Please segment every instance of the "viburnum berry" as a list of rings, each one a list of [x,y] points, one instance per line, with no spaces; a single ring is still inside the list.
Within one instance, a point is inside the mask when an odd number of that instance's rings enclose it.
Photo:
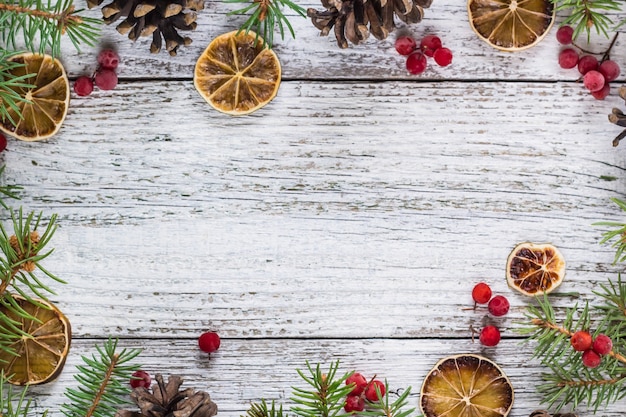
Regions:
[[[586,331],[577,331],[570,337],[570,342],[575,351],[585,351],[591,349],[593,340],[591,335]]]
[[[492,295],[492,291],[489,285],[483,282],[480,282],[473,287],[472,293],[472,297],[474,301],[478,304],[484,304],[488,303]]]
[[[81,76],[76,79],[73,86],[74,92],[79,96],[86,96],[90,95],[93,91],[94,87],[94,83],[92,78],[85,76]]]
[[[600,365],[601,361],[601,357],[594,350],[590,349],[585,351],[584,351],[582,355],[582,361],[583,365],[589,368],[595,368]]]
[[[95,83],[100,89],[105,90],[112,90],[117,86],[118,80],[117,74],[113,70],[109,69],[102,69],[97,71],[94,78]]]
[[[416,75],[424,72],[427,66],[427,58],[421,51],[416,51],[408,55],[406,62],[406,67],[409,73]]]
[[[365,396],[368,401],[373,402],[377,402],[381,398],[385,396],[385,387],[384,383],[379,380],[373,380],[367,385],[365,392]],[[377,390],[380,391],[380,398],[378,395]]]
[[[564,25],[559,28],[556,33],[556,37],[558,42],[564,45],[568,45],[572,43],[573,39],[574,30],[571,26],[567,25]]]
[[[4,134],[0,133],[0,152],[2,152],[6,149],[8,142],[6,137]]]
[[[501,339],[501,335],[499,329],[494,326],[490,325],[486,326],[481,330],[479,338],[480,342],[485,346],[492,347],[497,345]]]
[[[114,70],[118,67],[119,63],[119,55],[114,51],[110,49],[105,49],[98,54],[97,61],[100,66],[100,68]]]
[[[596,99],[599,100],[603,100],[609,95],[610,91],[610,84],[606,83],[605,84],[601,90],[589,93]]]
[[[140,387],[149,388],[151,384],[151,379],[150,375],[146,372],[142,370],[138,370],[133,373],[130,381],[130,385],[133,389]]]
[[[439,66],[443,66],[444,67],[449,65],[452,63],[453,55],[450,49],[444,47],[440,47],[434,51],[433,57],[435,61]]]
[[[613,345],[610,337],[604,334],[599,334],[593,342],[592,347],[593,351],[600,355],[605,355],[609,354],[612,350]]]
[[[603,75],[599,71],[591,70],[584,75],[583,79],[583,83],[586,88],[591,92],[596,92],[600,90],[604,87],[605,83],[605,79]]]
[[[364,410],[365,404],[363,398],[359,395],[348,395],[345,402],[344,407],[345,412],[349,413],[354,412],[360,412]]]
[[[354,373],[346,379],[346,385],[354,384],[354,389],[347,395],[354,395],[358,396],[362,394],[368,384],[367,380],[362,374],[358,373]]]
[[[414,38],[407,36],[401,36],[396,39],[395,44],[395,48],[397,52],[401,55],[407,56],[413,52],[417,48],[417,44]]]
[[[508,313],[510,306],[509,302],[503,295],[499,295],[494,297],[489,301],[488,305],[488,309],[491,314],[495,316],[502,316]]]
[[[562,50],[559,54],[558,59],[559,66],[564,69],[570,69],[576,67],[578,63],[579,59],[578,52],[571,48],[567,48]]]
[[[592,70],[598,70],[599,66],[598,61],[596,57],[592,55],[583,55],[579,60],[577,65],[579,73],[583,75]]]
[[[212,353],[218,350],[220,346],[221,342],[219,335],[215,332],[205,332],[199,337],[198,342],[199,348],[204,352],[208,353]]]
[[[606,60],[601,63],[598,70],[604,75],[606,82],[611,82],[618,78],[620,74],[620,68],[618,64],[614,61],[610,60]]]
[[[440,38],[435,35],[427,35],[423,37],[420,43],[420,49],[425,55],[429,57],[433,57],[436,50],[442,47],[442,43]]]

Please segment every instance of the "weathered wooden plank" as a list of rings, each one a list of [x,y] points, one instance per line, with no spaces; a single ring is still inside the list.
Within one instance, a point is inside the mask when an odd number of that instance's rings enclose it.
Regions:
[[[509,295],[514,309],[501,323],[508,331],[523,314],[527,299],[507,291],[503,269],[508,252],[519,241],[550,241],[561,247],[570,266],[563,292],[580,291],[586,299],[598,283],[617,276],[610,247],[598,245],[601,229],[591,226],[594,221],[622,218],[609,198],[623,194],[624,155],[609,144],[616,128],[606,121],[607,107],[618,100],[590,101],[579,85],[565,83],[448,83],[442,88],[435,83],[390,82],[381,84],[285,82],[274,102],[251,117],[234,118],[213,112],[196,93],[190,81],[123,83],[114,96],[99,92],[89,99],[76,100],[61,133],[46,143],[11,143],[6,157],[8,181],[24,185],[24,207],[60,215],[60,228],[54,241],[57,249],[47,266],[70,282],[55,299],[73,320],[77,336],[191,337],[207,326],[216,326],[229,337],[430,337],[469,337],[469,325],[480,323],[484,315],[462,310],[471,304],[470,289],[479,280],[488,280],[496,291]],[[576,299],[565,298],[558,305],[573,305]]]
[[[467,18],[466,1],[438,0],[426,12],[424,22],[406,27],[400,21],[397,33],[408,33],[418,38],[430,33],[438,34],[455,55],[453,63],[450,67],[440,68],[432,60],[426,72],[419,77],[409,76],[405,68],[405,60],[395,52],[393,43],[397,34],[393,34],[383,41],[378,41],[372,37],[364,44],[345,50],[338,49],[333,34],[328,37],[320,37],[319,32],[308,19],[292,16],[292,22],[297,36],[295,40],[290,38],[281,41],[278,35],[275,49],[283,65],[283,77],[287,79],[365,79],[447,80],[451,79],[474,80],[479,79],[502,80],[576,80],[578,76],[576,70],[561,70],[556,62],[560,47],[554,37],[554,29],[541,44],[528,50],[515,53],[500,52],[480,40],[471,29]],[[102,45],[116,45],[122,60],[119,71],[119,76],[128,79],[159,78],[192,79],[195,62],[210,41],[221,33],[237,29],[246,18],[225,15],[236,9],[237,5],[214,1],[208,1],[205,9],[199,13],[197,30],[190,33],[194,43],[180,50],[179,55],[173,58],[166,53],[149,54],[150,39],[141,39],[134,43],[117,33],[113,26],[103,26]],[[71,77],[92,73],[95,68],[95,58],[99,46],[94,48],[84,47],[79,55],[68,42],[63,49],[63,60]],[[622,65],[625,60],[624,40],[618,39],[611,56]],[[600,52],[608,46],[609,40],[593,36],[591,49]],[[301,6],[322,9],[321,2],[310,1],[298,2]],[[101,15],[98,10],[92,10],[87,14],[96,18]],[[558,17],[557,22],[563,21],[564,15]]]
[[[432,340],[418,339],[383,339],[293,340],[289,339],[257,340],[225,339],[219,351],[209,358],[198,350],[195,339],[127,340],[120,341],[120,346],[145,348],[137,361],[151,374],[161,373],[165,375],[178,374],[185,379],[184,386],[208,391],[219,408],[219,415],[230,416],[242,415],[251,403],[261,399],[276,400],[290,406],[291,386],[306,388],[295,369],[305,369],[307,360],[314,364],[319,363],[324,367],[339,359],[342,373],[355,370],[371,377],[387,378],[393,391],[411,386],[410,404],[416,408],[419,403],[419,391],[424,378],[437,361],[446,356],[461,353],[478,353],[488,356],[499,364],[510,379],[515,391],[516,399],[510,416],[527,417],[533,410],[546,407],[540,404],[541,398],[535,390],[545,369],[531,359],[532,349],[516,340],[505,340],[495,348],[482,349],[470,340]],[[72,378],[80,355],[92,355],[94,342],[90,340],[76,340],[63,373],[55,383],[31,388],[31,393],[36,395],[37,412],[49,408],[54,416],[64,400],[62,395],[66,387],[76,387]],[[623,415],[623,401],[600,410],[598,416],[615,417]],[[579,416],[592,415],[584,406],[578,409]]]

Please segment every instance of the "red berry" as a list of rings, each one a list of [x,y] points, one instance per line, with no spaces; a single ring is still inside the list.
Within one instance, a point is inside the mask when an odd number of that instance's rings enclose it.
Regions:
[[[613,344],[611,338],[603,334],[599,334],[593,342],[592,348],[594,352],[595,352],[599,355],[606,355],[612,351]]]
[[[436,50],[442,47],[442,43],[439,37],[435,35],[427,35],[420,41],[420,49],[425,55],[432,58]]]
[[[217,351],[220,346],[221,340],[219,336],[216,332],[205,332],[199,337],[198,342],[199,348],[203,351],[207,353],[211,353]]]
[[[558,60],[560,67],[564,69],[569,69],[574,68],[578,64],[579,56],[575,50],[571,48],[566,48],[559,53]]]
[[[111,90],[115,88],[118,82],[118,78],[116,74],[113,70],[109,69],[102,69],[97,71],[95,75],[95,83],[100,89],[105,90]]]
[[[582,359],[583,365],[589,368],[595,368],[600,365],[601,361],[601,357],[594,351],[590,349],[585,351],[584,351],[582,355]]]
[[[410,54],[407,58],[406,63],[406,67],[409,73],[417,75],[423,73],[427,66],[427,57],[421,52],[417,51]]]
[[[346,385],[354,385],[353,390],[347,395],[354,395],[358,396],[362,394],[366,387],[368,383],[366,379],[362,374],[358,373],[354,373],[346,379]]]
[[[596,92],[600,90],[604,87],[605,81],[604,77],[599,71],[591,70],[584,75],[583,80],[584,85],[588,90],[592,92]]]
[[[573,38],[574,30],[571,26],[565,25],[559,28],[556,33],[556,37],[558,42],[564,45],[567,45],[572,43]]]
[[[479,338],[480,342],[485,346],[492,347],[497,345],[501,339],[501,335],[498,328],[490,325],[491,326],[486,326],[481,330]]]
[[[444,67],[449,65],[452,63],[453,55],[450,49],[443,47],[441,47],[436,50],[435,51],[433,56],[436,63],[439,65]]]
[[[364,410],[365,404],[363,398],[359,395],[348,395],[345,402],[344,407],[345,412],[349,413],[354,412],[360,412]]]
[[[591,349],[592,345],[592,338],[590,334],[586,331],[577,331],[570,337],[570,342],[575,351],[585,351]]]
[[[78,96],[87,96],[91,94],[93,90],[94,86],[93,80],[89,77],[85,76],[80,76],[82,77],[77,78],[74,83],[73,88],[75,92]]]
[[[598,70],[599,65],[598,61],[596,57],[592,55],[584,55],[579,59],[578,64],[578,70],[582,76],[583,75],[592,70]]]
[[[130,385],[133,389],[140,387],[149,388],[151,384],[151,379],[150,375],[146,372],[142,370],[138,370],[133,373],[132,376],[133,377],[130,381]]]
[[[365,397],[371,402],[377,402],[381,398],[385,396],[385,387],[384,383],[378,380],[373,380],[367,387],[365,391]],[[381,391],[380,392],[380,398],[378,395],[377,390]]]
[[[508,301],[504,296],[499,295],[494,297],[490,300],[488,305],[488,309],[491,314],[495,316],[501,316],[505,315],[509,311],[510,305]]]
[[[100,68],[105,69],[115,70],[118,66],[119,62],[119,55],[114,51],[110,49],[105,49],[98,54],[97,61],[100,66]]]
[[[395,48],[397,52],[401,55],[407,56],[414,51],[417,47],[416,41],[412,37],[408,36],[401,36],[396,39],[395,44]]]
[[[7,140],[6,136],[4,134],[0,133],[0,152],[3,152],[6,148],[8,143]]]
[[[488,284],[484,283],[485,282],[480,282],[473,287],[472,293],[472,297],[475,302],[479,304],[486,304],[490,300],[492,295],[492,291]]]
[[[610,85],[609,83],[605,83],[605,84],[601,90],[594,92],[589,93],[596,99],[599,100],[603,100],[609,95],[610,91]]]
[[[620,68],[618,64],[614,61],[610,60],[606,60],[600,64],[599,68],[599,72],[603,74],[607,82],[611,82],[618,78],[620,74]]]

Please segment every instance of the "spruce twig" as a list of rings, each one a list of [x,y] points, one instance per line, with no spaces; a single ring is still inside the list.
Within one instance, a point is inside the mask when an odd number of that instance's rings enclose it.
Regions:
[[[0,371],[0,414],[4,417],[27,417],[29,414],[32,400],[26,398],[28,388],[23,388],[18,391],[15,387],[8,382],[6,377],[4,371]],[[47,413],[43,413],[45,417]]]
[[[0,37],[5,47],[15,50],[21,49],[20,41],[24,41],[24,47],[29,51],[43,53],[49,51],[54,56],[60,55],[61,37],[66,34],[75,48],[79,49],[80,44],[94,45],[99,35],[98,25],[101,20],[78,15],[83,10],[76,10],[72,0],[51,1],[31,0],[21,0],[17,3],[9,0],[0,0]]]
[[[574,39],[584,31],[587,35],[587,39],[590,39],[591,30],[595,29],[596,33],[601,34],[608,38],[610,30],[614,30],[625,22],[622,21],[617,24],[607,15],[613,12],[619,12],[622,8],[622,1],[618,0],[551,0],[555,3],[557,11],[567,11],[569,15],[562,24],[573,26],[574,30]]]
[[[612,241],[612,246],[615,250],[614,264],[626,261],[626,223],[614,221],[603,221],[594,223],[595,226],[606,226],[612,229],[602,233],[603,238],[600,243],[603,244]],[[617,198],[610,198],[623,212],[626,212],[626,202]]]
[[[345,398],[351,391],[353,387],[345,384],[346,379],[350,376],[351,373],[347,373],[341,376],[337,376],[339,365],[339,361],[332,363],[329,367],[327,373],[323,373],[319,364],[314,367],[307,361],[307,366],[308,374],[299,369],[297,371],[300,376],[311,388],[305,389],[297,387],[293,387],[293,397],[290,399],[298,405],[291,408],[292,412],[303,417],[322,417],[341,416],[346,415],[343,411]]]
[[[17,192],[23,189],[23,187],[15,185],[7,185],[0,185],[0,206],[7,210],[11,210],[10,209],[4,198],[9,198],[19,200],[20,198]],[[0,178],[4,173],[6,167],[5,165],[0,168]],[[2,101],[1,92],[1,86],[0,89],[0,101]]]
[[[257,37],[261,36],[265,46],[271,49],[274,42],[274,33],[277,27],[282,39],[284,39],[286,29],[295,39],[295,33],[291,24],[287,16],[283,13],[283,9],[287,8],[297,13],[301,17],[306,18],[306,10],[290,0],[226,0],[227,3],[231,3],[246,4],[242,8],[228,13],[228,15],[245,15],[250,13],[249,17],[242,25],[239,31],[249,32],[251,30],[255,32]]]
[[[101,346],[95,346],[98,354],[91,357],[83,356],[84,365],[77,366],[78,373],[73,377],[79,384],[78,389],[70,388],[66,390],[65,395],[69,402],[64,403],[61,407],[61,411],[68,417],[108,417],[114,415],[120,406],[129,403],[128,398],[130,391],[128,384],[133,372],[139,369],[139,365],[128,364],[142,352],[138,349],[124,349],[118,352],[116,339],[110,339]]]

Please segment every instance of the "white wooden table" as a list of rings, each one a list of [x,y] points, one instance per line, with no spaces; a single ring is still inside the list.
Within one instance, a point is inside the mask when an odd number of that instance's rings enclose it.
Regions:
[[[117,89],[83,98],[72,96],[70,112],[59,134],[45,143],[11,142],[2,157],[6,166],[5,182],[24,186],[21,204],[25,209],[59,214],[59,228],[51,245],[57,249],[45,265],[68,282],[53,299],[72,321],[74,342],[64,371],[57,381],[33,389],[38,411],[48,408],[56,415],[80,358],[109,336],[119,337],[123,346],[144,348],[140,361],[149,373],[182,374],[186,385],[209,391],[223,416],[240,416],[251,402],[262,398],[286,401],[306,360],[327,365],[340,358],[343,368],[389,379],[392,388],[413,387],[412,404],[417,407],[419,389],[426,373],[442,356],[467,352],[484,354],[499,363],[510,377],[517,397],[511,416],[521,417],[542,406],[535,390],[543,370],[515,331],[530,300],[508,289],[503,272],[508,252],[520,241],[552,242],[562,250],[569,265],[562,292],[580,292],[580,298],[562,297],[554,300],[562,308],[593,297],[591,291],[607,279],[616,279],[620,267],[612,265],[614,250],[599,244],[602,230],[591,223],[623,218],[608,198],[624,196],[625,150],[610,143],[621,129],[606,121],[612,107],[625,107],[617,92],[622,75],[605,101],[595,101],[576,80],[576,72],[558,69],[556,58],[559,50],[553,31],[540,45],[521,53],[500,53],[479,40],[468,26],[465,1],[435,0],[422,23],[403,29],[418,37],[435,32],[454,53],[453,65],[443,69],[432,64],[423,76],[409,76],[392,46],[396,36],[340,51],[333,37],[321,37],[309,20],[292,18],[298,38],[278,41],[275,49],[283,65],[283,80],[275,101],[250,116],[235,118],[215,112],[194,90],[192,76],[196,59],[214,36],[237,28],[243,19],[225,16],[234,6],[210,1],[200,15],[192,46],[181,48],[177,57],[148,54],[148,39],[133,44],[110,27],[105,27],[102,43],[120,51],[120,83]],[[497,321],[505,340],[489,350],[472,341],[470,327],[485,323],[485,311],[471,311],[471,287],[482,279],[511,300],[511,313]],[[68,43],[61,57],[71,78],[93,71],[98,47],[86,48],[78,55]],[[223,337],[221,349],[209,359],[197,349],[197,336],[212,328]],[[626,38],[618,39],[613,58],[626,69]],[[598,412],[603,416],[621,416],[626,404],[622,401]],[[322,8],[316,1],[304,1],[301,6]],[[600,38],[598,50],[609,44]],[[583,407],[578,415],[592,415]]]

